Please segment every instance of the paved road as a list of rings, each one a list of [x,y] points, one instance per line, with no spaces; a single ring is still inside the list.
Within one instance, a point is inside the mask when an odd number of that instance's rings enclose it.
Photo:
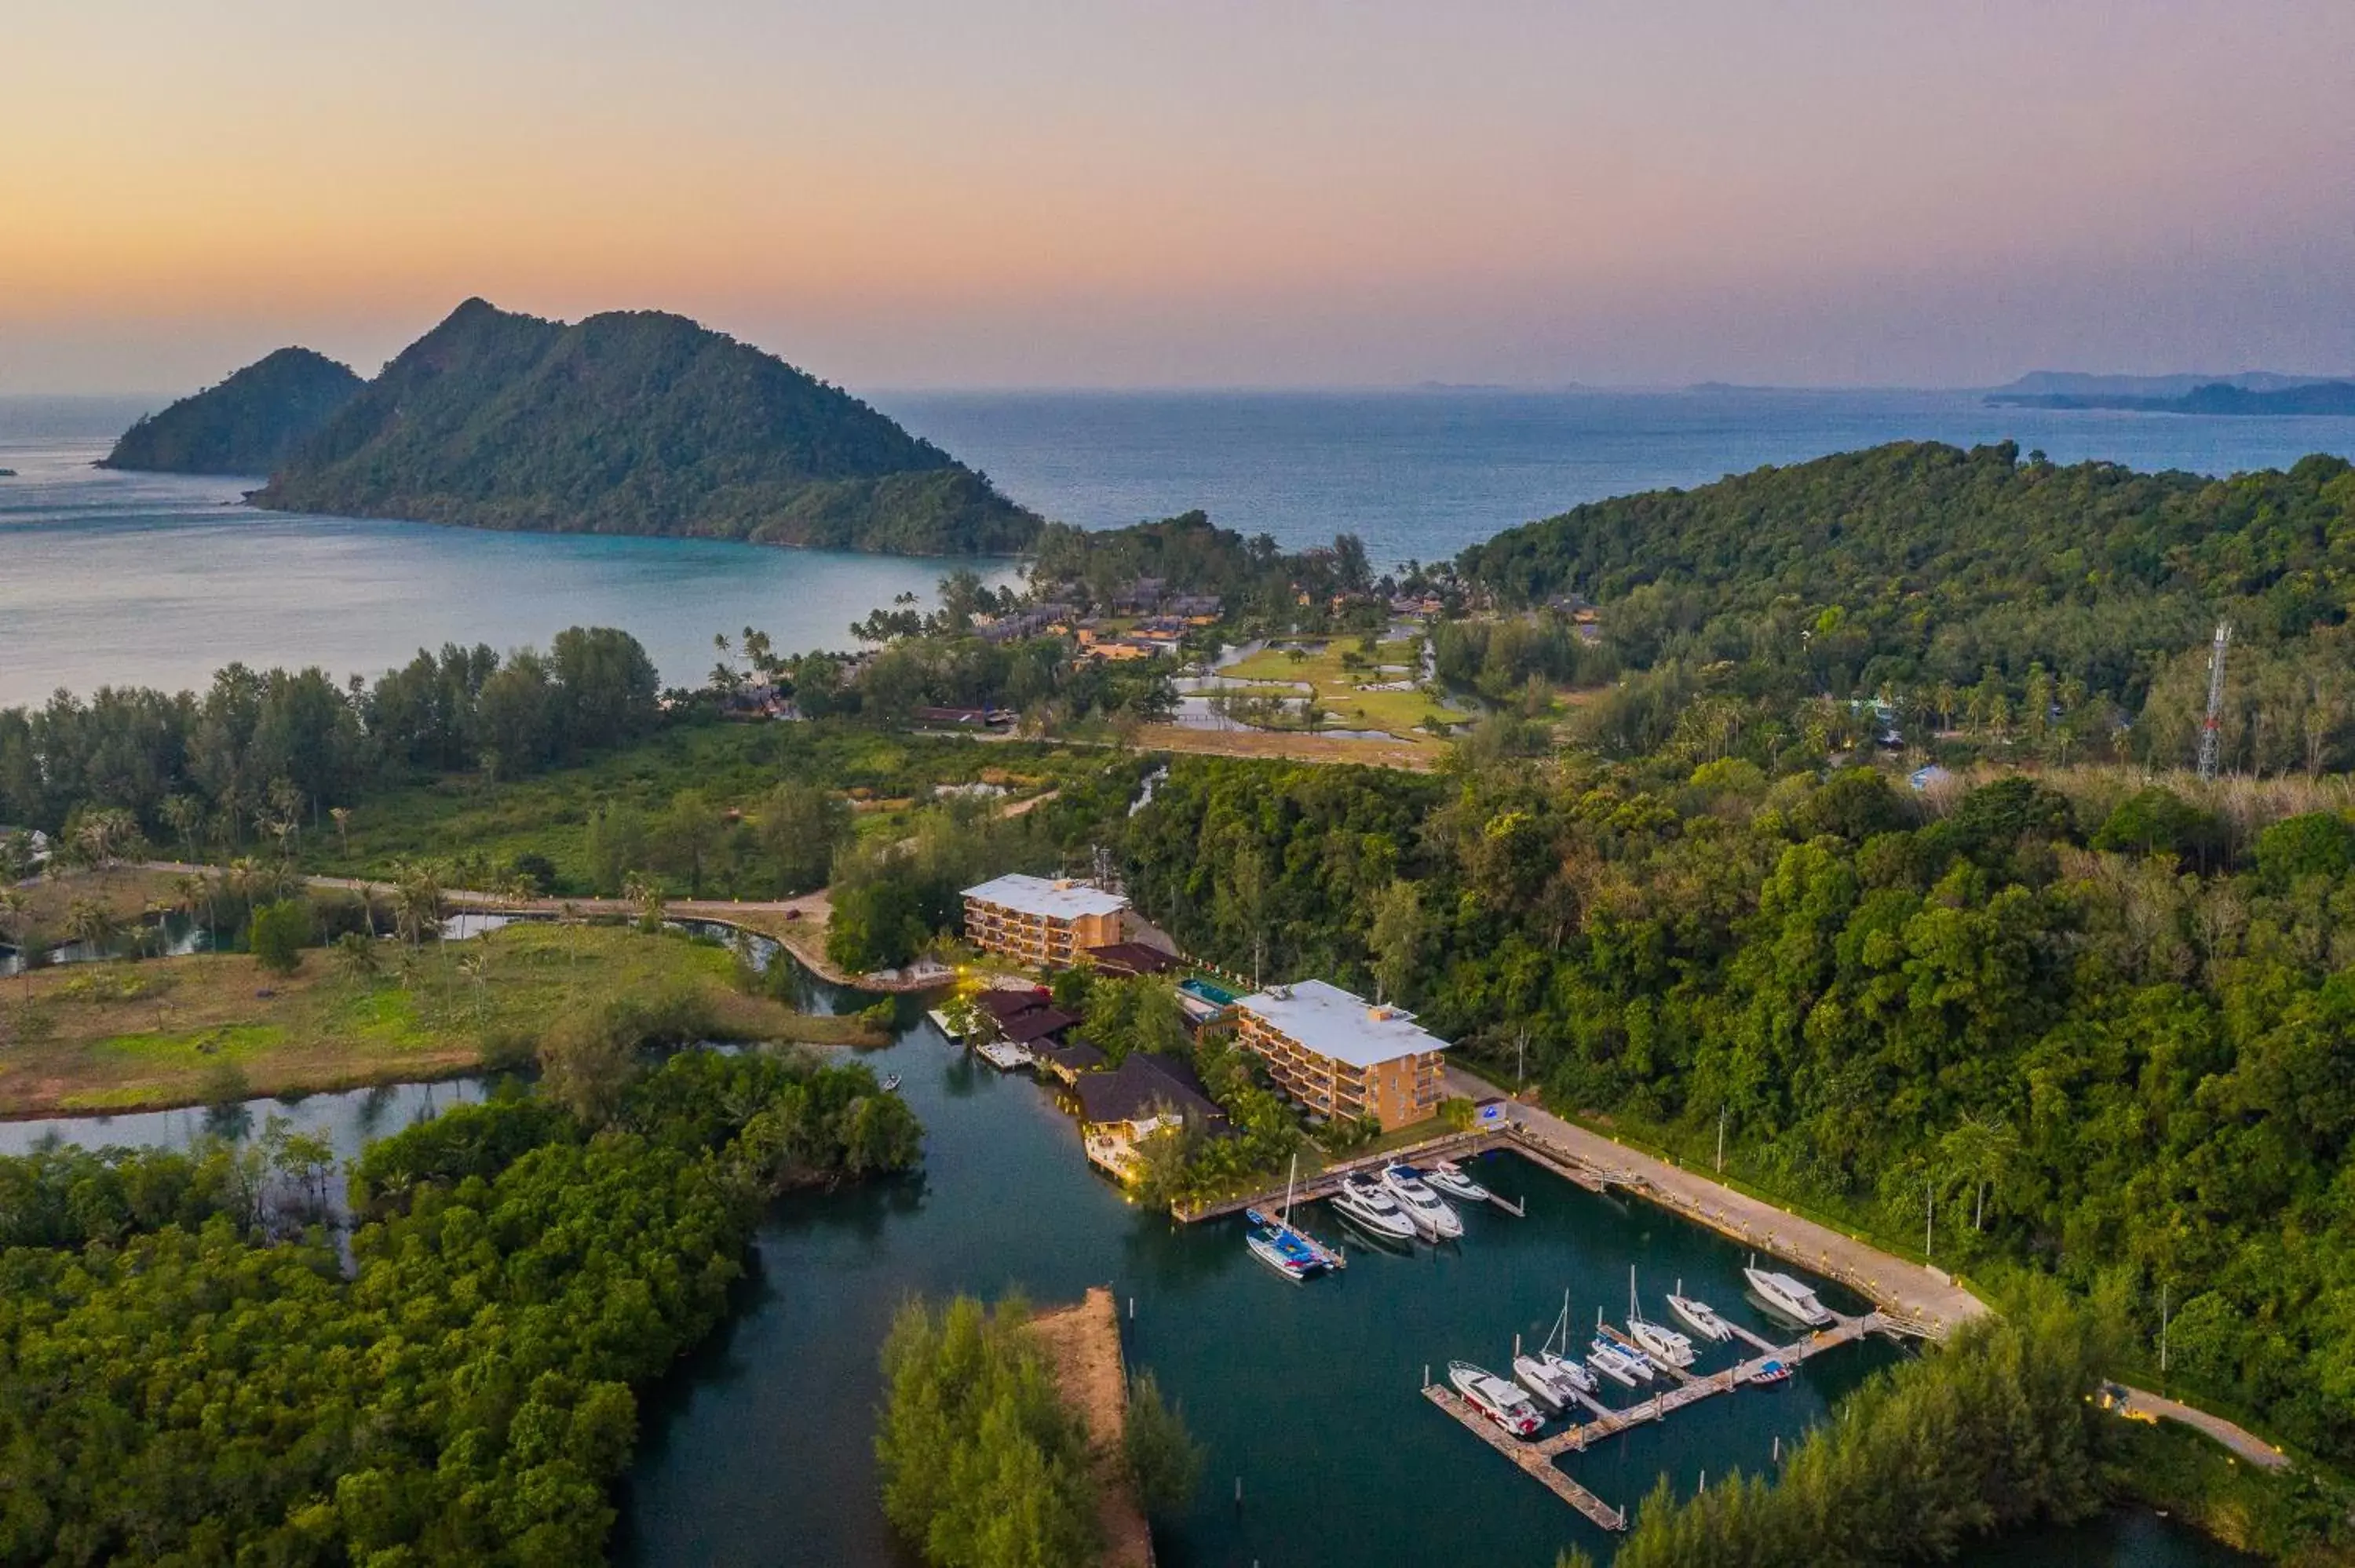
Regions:
[[[1728,1233],[1745,1236],[1778,1256],[1841,1279],[1894,1316],[1908,1317],[1941,1335],[1955,1326],[1992,1309],[1973,1295],[1926,1268],[1886,1254],[1855,1238],[1728,1188],[1699,1173],[1638,1151],[1533,1106],[1513,1102],[1508,1112],[1518,1125],[1651,1197]],[[2279,1449],[2224,1418],[2145,1391],[2127,1387],[2125,1409],[2182,1423],[2206,1435],[2236,1455],[2267,1470],[2285,1467],[2290,1462]],[[1492,1097],[1498,1092],[1486,1082],[1450,1067],[1445,1077],[1449,1094],[1476,1099]]]
[[[2197,1429],[2258,1467],[2271,1470],[2287,1467],[2290,1462],[2286,1454],[2232,1422],[2184,1404],[2142,1390],[2126,1387],[2121,1412],[2125,1414],[2142,1414],[2179,1422]]]
[[[1911,1319],[1938,1336],[1990,1309],[1968,1291],[1924,1267],[1891,1256],[1849,1235],[1719,1184],[1707,1177],[1632,1149],[1530,1105],[1514,1103],[1508,1112],[1521,1127],[1661,1202],[1806,1268],[1834,1277],[1864,1293],[1892,1316]],[[1477,1099],[1492,1097],[1494,1087],[1452,1067],[1447,1072],[1448,1093]]]

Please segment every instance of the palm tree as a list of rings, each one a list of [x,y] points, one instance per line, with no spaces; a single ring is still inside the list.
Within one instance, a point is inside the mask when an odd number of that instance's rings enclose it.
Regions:
[[[179,837],[185,857],[191,862],[197,860],[196,833],[203,822],[205,812],[201,802],[186,795],[172,795],[163,802],[160,810],[165,821]]]
[[[96,898],[76,898],[70,905],[67,928],[76,941],[87,944],[98,956],[103,956],[105,948],[120,931],[121,920],[103,901]]]
[[[1987,1201],[1991,1192],[2008,1176],[2020,1150],[2018,1134],[2007,1124],[1984,1122],[1968,1115],[1940,1140],[1939,1150],[1948,1179],[1968,1183],[1974,1190],[1974,1231],[1983,1230]]]
[[[622,896],[638,908],[641,927],[650,932],[657,928],[661,922],[666,900],[658,882],[633,871],[624,880]]]
[[[243,900],[247,924],[250,924],[261,872],[261,863],[250,855],[233,858],[225,874],[228,885]]]
[[[336,961],[346,976],[357,982],[363,983],[372,980],[381,969],[381,962],[372,938],[355,932],[347,932],[336,943]]]
[[[442,915],[442,896],[438,876],[430,866],[400,860],[394,863],[395,892],[394,896],[396,931],[413,951],[418,948],[430,927],[438,933]]]
[[[582,913],[577,902],[568,899],[560,904],[558,910],[557,922],[560,931],[570,929],[576,930],[582,925]],[[577,939],[568,937],[565,940],[569,968],[577,963],[579,946]]]
[[[459,961],[459,969],[473,983],[475,991],[477,1022],[481,1022],[486,1013],[485,981],[488,955],[488,949],[478,945]]]
[[[335,823],[338,833],[340,853],[348,857],[348,824],[352,814],[350,808],[339,806],[329,809],[328,814]]]

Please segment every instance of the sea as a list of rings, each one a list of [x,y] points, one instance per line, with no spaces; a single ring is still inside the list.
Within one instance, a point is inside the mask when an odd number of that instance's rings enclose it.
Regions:
[[[0,397],[0,706],[122,683],[197,688],[229,662],[370,675],[445,642],[539,646],[569,624],[619,625],[645,643],[668,683],[699,684],[715,662],[714,636],[757,626],[783,651],[850,646],[849,624],[906,593],[928,602],[947,563],[709,542],[496,533],[409,523],[262,513],[241,503],[251,480],[116,473],[91,466],[123,429],[159,399]],[[1378,565],[1444,559],[1499,530],[1594,499],[1662,486],[1697,486],[1728,474],[1906,438],[1972,444],[2011,440],[2064,462],[2091,459],[2220,475],[2288,463],[2310,452],[2355,453],[2355,418],[2211,417],[1988,408],[1976,392],[1705,389],[1658,393],[1432,388],[1378,392],[889,392],[868,395],[878,408],[991,475],[1007,493],[1049,516],[1095,529],[1201,508],[1220,524],[1296,548],[1354,532]],[[1013,581],[1014,562],[982,563],[992,581]]]

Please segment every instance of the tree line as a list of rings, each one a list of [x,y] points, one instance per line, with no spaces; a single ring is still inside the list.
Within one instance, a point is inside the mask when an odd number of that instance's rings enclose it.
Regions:
[[[659,719],[657,673],[642,646],[624,631],[574,627],[558,634],[545,654],[527,648],[501,657],[487,646],[446,646],[375,679],[338,684],[319,669],[255,671],[238,663],[218,672],[203,694],[106,686],[85,700],[62,691],[38,708],[0,708],[0,822],[60,834],[78,809],[126,810],[152,841],[189,853],[238,851],[324,827],[327,811],[432,772],[479,768],[496,780],[570,762],[645,736]]]

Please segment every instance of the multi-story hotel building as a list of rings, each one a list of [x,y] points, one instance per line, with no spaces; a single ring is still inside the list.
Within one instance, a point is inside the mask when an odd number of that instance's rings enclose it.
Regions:
[[[1129,906],[1127,899],[1083,882],[1011,874],[964,890],[964,936],[976,948],[1043,968],[1073,967],[1084,960],[1089,949],[1122,941],[1122,915]]]
[[[1433,1116],[1442,1097],[1442,1065],[1446,1044],[1414,1023],[1411,1012],[1374,1004],[1323,980],[1310,980],[1247,995],[1234,1003],[1239,1044],[1259,1054],[1278,1084],[1297,1101],[1324,1116],[1374,1119],[1386,1131]]]

